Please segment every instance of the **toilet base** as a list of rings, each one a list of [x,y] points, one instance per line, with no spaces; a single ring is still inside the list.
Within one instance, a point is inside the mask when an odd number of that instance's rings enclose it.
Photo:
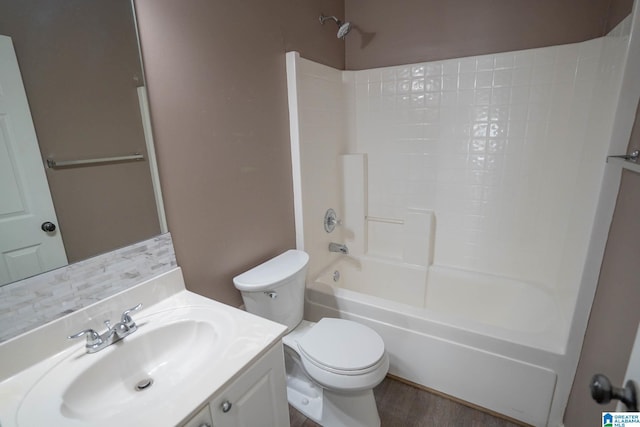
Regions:
[[[372,389],[355,392],[338,393],[315,384],[304,371],[296,353],[285,345],[285,359],[287,391],[288,402],[295,408],[308,418],[325,427],[380,427],[380,421]]]
[[[320,424],[328,427],[380,427],[380,421],[374,395],[372,390],[366,390],[353,394],[345,395],[334,393],[328,390],[324,390],[324,395],[323,418]]]
[[[318,388],[321,395],[309,396],[300,392],[298,385],[287,385],[287,397],[290,404],[308,418],[325,427],[380,427],[380,421],[372,389],[348,395],[339,394]]]
[[[313,390],[308,394],[300,391],[300,381],[293,379],[290,384],[290,379],[287,377],[287,397],[289,404],[295,408],[308,418],[318,423],[321,423],[323,407],[323,390],[318,387],[318,394]]]

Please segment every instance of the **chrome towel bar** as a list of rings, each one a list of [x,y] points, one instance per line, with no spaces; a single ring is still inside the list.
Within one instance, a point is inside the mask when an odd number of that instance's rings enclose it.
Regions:
[[[57,161],[50,158],[47,159],[47,166],[50,168],[60,168],[74,166],[85,166],[99,164],[118,162],[137,161],[144,160],[144,155],[136,153],[131,155],[98,158],[79,160],[75,160]]]

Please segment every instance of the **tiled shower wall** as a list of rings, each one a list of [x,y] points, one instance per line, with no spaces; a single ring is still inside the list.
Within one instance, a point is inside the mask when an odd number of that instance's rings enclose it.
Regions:
[[[591,108],[587,122],[584,148],[581,154],[581,167],[575,180],[578,184],[573,195],[572,208],[566,223],[563,258],[559,261],[560,265],[555,287],[560,301],[565,301],[569,307],[573,307],[577,294],[576,289],[582,281],[583,264],[587,256],[588,244],[591,237],[591,229],[593,222],[593,217],[598,201],[596,196],[603,182],[604,167],[602,147],[619,143],[615,141],[610,141],[613,129],[616,111],[622,85],[622,68],[625,61],[631,26],[631,16],[628,16],[604,38],[596,78],[596,83],[592,89],[591,98]],[[626,146],[627,140],[621,145]]]
[[[298,141],[299,152],[297,161],[303,166],[304,171],[299,178],[301,184],[303,231],[304,240],[301,247],[310,254],[309,270],[308,277],[314,277],[338,255],[327,250],[330,242],[343,243],[344,228],[339,226],[330,234],[326,233],[323,226],[324,214],[328,208],[333,208],[341,219],[343,213],[341,195],[342,182],[338,157],[346,152],[346,136],[347,111],[341,71],[299,58],[298,54],[291,52],[287,56],[288,67],[297,67],[296,73],[289,73],[289,87],[290,94],[297,98],[297,109],[290,108],[290,114],[297,114],[297,117],[291,117],[291,123],[298,123],[298,128],[291,131],[291,139]],[[292,84],[296,86],[297,90],[293,90]],[[294,149],[293,157],[297,156]]]
[[[349,139],[349,152],[368,154],[368,216],[403,220],[409,208],[435,211],[435,264],[502,275],[554,286],[562,263],[587,247],[608,142],[589,135],[596,129],[610,128],[613,118],[611,105],[596,97],[597,90],[613,77],[622,60],[620,55],[607,58],[618,63],[600,67],[605,41],[601,38],[581,43],[522,51],[345,73],[346,84],[353,86],[355,124]],[[571,224],[574,229],[570,236],[567,231]]]
[[[312,251],[311,277],[331,260],[325,249],[329,240],[342,239],[355,247],[364,247],[363,253],[403,262],[440,265],[522,279],[555,289],[569,309],[579,283],[594,216],[618,94],[630,20],[626,20],[607,37],[580,43],[529,50],[369,70],[341,72],[298,57],[299,138],[304,222],[305,249]],[[341,235],[327,236],[321,228],[321,218],[327,206],[349,209],[349,202],[336,199],[354,175],[340,168],[347,153],[363,153],[365,162],[365,233],[357,244],[353,240],[363,228],[344,222]],[[428,240],[424,260],[408,261],[406,238],[419,239],[414,229],[407,230],[410,214],[418,214],[425,224],[423,239]]]

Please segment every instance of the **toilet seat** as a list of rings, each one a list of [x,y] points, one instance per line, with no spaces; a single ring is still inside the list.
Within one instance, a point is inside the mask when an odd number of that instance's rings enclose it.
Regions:
[[[365,373],[375,367],[385,354],[384,343],[381,338],[376,332],[364,325],[348,320],[332,318],[323,318],[312,327],[310,331],[297,341],[298,347],[301,353],[318,366],[333,372],[345,375],[356,375],[360,373]]]
[[[363,390],[373,387],[383,380],[388,370],[389,363],[382,339],[375,331],[358,323],[343,319],[323,318],[309,329],[303,336],[296,340],[299,354],[303,365],[308,374],[317,382],[326,387],[342,390]]]

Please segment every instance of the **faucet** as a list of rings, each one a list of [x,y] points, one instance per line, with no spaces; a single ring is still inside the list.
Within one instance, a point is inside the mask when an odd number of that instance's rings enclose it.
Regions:
[[[340,244],[332,242],[331,242],[328,247],[330,252],[334,252],[338,253],[347,254],[349,253],[348,247],[344,244]]]
[[[104,321],[107,329],[102,335],[90,328],[81,331],[66,338],[73,339],[86,336],[86,343],[85,347],[87,353],[95,353],[105,348],[129,335],[137,330],[137,325],[129,314],[142,308],[142,304],[139,304],[132,308],[127,310],[122,313],[120,322],[112,326],[109,320]]]

